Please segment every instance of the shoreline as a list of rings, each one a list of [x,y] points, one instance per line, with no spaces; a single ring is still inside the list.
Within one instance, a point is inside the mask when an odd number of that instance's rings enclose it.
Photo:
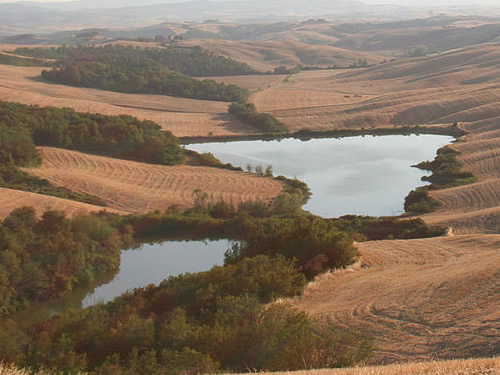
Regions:
[[[267,141],[292,138],[306,141],[315,138],[341,138],[361,136],[407,135],[422,135],[429,134],[436,135],[451,136],[457,139],[467,134],[467,132],[461,129],[456,125],[450,125],[446,126],[440,125],[416,125],[409,126],[386,128],[362,129],[320,130],[301,130],[292,133],[276,134],[266,134],[262,133],[258,134],[213,136],[178,137],[181,145],[186,145],[198,143],[213,143],[224,142],[247,141]]]

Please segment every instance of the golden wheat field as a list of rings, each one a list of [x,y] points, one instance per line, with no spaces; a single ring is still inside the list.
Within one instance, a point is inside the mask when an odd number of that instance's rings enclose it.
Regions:
[[[163,166],[116,159],[53,148],[44,147],[40,149],[43,159],[42,167],[29,169],[30,173],[46,179],[58,186],[63,186],[76,192],[85,193],[101,198],[109,207],[128,212],[148,212],[158,210],[163,211],[172,206],[184,209],[192,206],[195,198],[194,192],[198,189],[207,194],[208,202],[215,203],[221,200],[236,206],[243,201],[260,199],[267,201],[279,195],[282,190],[281,184],[274,180],[247,173],[216,168],[189,166]]]
[[[361,254],[361,260],[350,269],[326,274],[308,286],[303,296],[293,302],[295,306],[319,318],[329,319],[339,326],[358,328],[374,337],[378,348],[375,354],[375,362],[387,362],[454,358],[464,356],[491,355],[498,354],[498,336],[500,332],[500,269],[500,235],[467,235],[425,239],[376,241],[357,244]]]
[[[0,219],[4,219],[12,211],[17,208],[28,206],[34,207],[39,215],[43,214],[46,210],[57,210],[64,211],[70,216],[77,214],[87,214],[92,212],[96,212],[104,210],[109,212],[124,213],[119,210],[87,204],[70,200],[16,190],[0,188],[0,200],[2,203],[0,206]]]
[[[15,102],[31,105],[65,107],[84,112],[94,112],[109,115],[129,115],[156,122],[165,130],[170,130],[175,136],[214,136],[247,134],[256,133],[256,129],[240,122],[227,113],[228,103],[202,100],[188,99],[157,95],[124,94],[101,90],[80,88],[42,82],[38,78],[43,68],[31,68],[0,65],[0,100]]]

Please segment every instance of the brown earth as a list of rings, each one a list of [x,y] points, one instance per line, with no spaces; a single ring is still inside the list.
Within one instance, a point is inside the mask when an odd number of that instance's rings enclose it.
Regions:
[[[0,201],[2,202],[0,206],[0,219],[3,219],[7,216],[15,209],[26,206],[34,207],[39,215],[43,214],[46,210],[59,210],[64,211],[70,216],[77,214],[87,214],[93,212],[105,211],[119,213],[124,213],[122,211],[105,207],[96,206],[70,200],[32,193],[22,191],[3,188],[0,188]]]
[[[149,95],[125,94],[101,90],[73,87],[62,85],[45,83],[39,79],[40,73],[44,68],[31,68],[0,65],[0,100],[32,105],[46,106],[65,107],[84,112],[94,112],[109,115],[129,115],[156,122],[165,130],[169,130],[175,135],[180,137],[189,136],[219,136],[247,134],[252,134],[258,132],[253,127],[243,124],[227,113],[229,103],[179,98],[159,95]]]
[[[414,240],[392,240],[367,242],[358,244],[362,259],[353,268],[324,275],[309,286],[302,297],[294,301],[295,305],[317,317],[329,319],[339,326],[355,327],[374,337],[378,346],[375,362],[387,362],[483,355],[487,356],[498,354],[499,347],[497,338],[500,333],[500,268],[500,235],[466,235]]]
[[[43,159],[42,167],[29,169],[29,172],[50,181],[55,185],[65,187],[76,192],[85,193],[101,198],[109,207],[128,212],[138,212],[143,213],[158,210],[163,211],[173,206],[183,210],[193,205],[197,188],[208,195],[207,200],[210,204],[222,200],[236,206],[243,201],[260,199],[267,201],[279,195],[282,190],[281,184],[274,180],[247,173],[216,168],[189,166],[161,166],[97,156],[54,148],[44,147],[40,149]]]

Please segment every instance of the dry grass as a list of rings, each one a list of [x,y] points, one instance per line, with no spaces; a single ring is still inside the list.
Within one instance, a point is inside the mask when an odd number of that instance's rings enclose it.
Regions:
[[[255,90],[268,88],[271,85],[282,81],[286,79],[287,75],[261,75],[249,75],[233,76],[211,77],[202,77],[198,79],[210,79],[227,84],[234,84],[240,87],[245,88],[249,90]]]
[[[455,358],[459,356],[486,356],[498,354],[498,336],[500,332],[499,268],[500,262],[500,235],[465,235],[425,239],[390,241],[376,241],[357,244],[362,256],[360,266],[352,270],[323,275],[308,287],[302,297],[294,301],[295,305],[317,317],[329,319],[339,326],[358,328],[374,337],[378,346],[375,362],[386,362]]]
[[[439,56],[417,59],[405,59],[369,68],[352,71],[323,71],[303,72],[284,81],[273,83],[271,87],[253,95],[252,100],[261,111],[269,111],[285,123],[292,130],[299,130],[303,128],[326,129],[362,128],[432,124],[439,124],[457,121],[468,123],[500,117],[500,108],[497,104],[500,100],[500,50],[497,44],[486,44],[465,49],[452,51]]]
[[[443,203],[442,209],[424,217],[429,223],[454,227],[455,233],[500,233],[500,130],[498,126],[500,115],[500,50],[499,44],[485,44],[451,51],[434,57],[401,60],[367,69],[352,71],[321,71],[303,72],[287,79],[272,83],[270,87],[253,94],[250,100],[262,111],[268,111],[288,126],[292,132],[304,129],[327,130],[429,125],[439,126],[455,122],[471,133],[467,138],[467,142],[452,146],[462,153],[461,158],[466,168],[479,177],[479,182],[473,185],[437,191],[431,194]]]
[[[358,59],[366,60],[370,63],[377,63],[383,60],[383,57],[369,53],[354,51],[327,45],[313,45],[304,43],[291,39],[288,32],[283,40],[275,41],[231,41],[216,39],[195,39],[183,42],[183,45],[193,46],[198,45],[204,48],[229,57],[235,60],[247,63],[253,68],[260,71],[273,71],[275,67],[282,66],[293,67],[299,64],[325,67],[337,64],[339,66],[347,66],[358,61]],[[314,31],[301,30],[300,33],[314,33]],[[279,37],[279,34],[274,34],[273,38]]]
[[[43,157],[43,165],[39,168],[30,169],[29,172],[46,179],[58,186],[63,186],[76,192],[87,193],[100,198],[111,208],[131,212],[147,212],[157,210],[165,210],[171,206],[176,206],[181,209],[192,207],[194,200],[193,193],[197,188],[208,194],[208,202],[224,201],[236,205],[243,201],[260,199],[266,201],[276,197],[282,190],[281,184],[274,180],[247,173],[215,168],[188,166],[161,166],[85,154],[77,152],[45,147],[40,149]]]
[[[37,79],[42,68],[29,68],[0,65],[0,100],[18,102],[25,104],[36,104],[42,106],[66,107],[85,112],[96,112],[108,115],[116,115],[123,114],[157,122],[163,128],[171,131],[177,136],[233,135],[255,133],[255,129],[240,122],[227,114],[228,103],[211,101],[188,99],[157,95],[124,94],[101,90],[71,87],[63,85],[45,83]]]
[[[11,213],[14,209],[26,206],[34,207],[39,215],[43,214],[46,210],[59,210],[64,211],[70,216],[77,214],[86,214],[92,212],[97,212],[103,210],[110,212],[123,213],[122,211],[83,203],[54,197],[21,191],[3,188],[0,188],[0,199],[1,203],[0,208],[0,219],[3,219]]]
[[[261,373],[264,375],[356,375],[496,375],[500,374],[500,358],[490,358],[486,359],[473,359],[442,361],[420,362],[382,366],[352,368],[346,369],[335,369],[313,370],[291,372]]]
[[[500,358],[487,358],[485,359],[472,359],[424,362],[418,362],[383,366],[365,367],[361,367],[345,369],[334,369],[310,370],[291,372],[259,373],[263,375],[404,375],[496,375],[500,374]],[[55,375],[44,372],[32,374],[24,370],[18,369],[11,365],[0,365],[0,375]]]

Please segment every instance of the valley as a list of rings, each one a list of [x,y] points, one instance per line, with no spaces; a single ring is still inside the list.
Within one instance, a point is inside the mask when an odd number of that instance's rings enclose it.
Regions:
[[[0,65],[0,101],[118,116],[126,115],[153,122],[173,134],[172,149],[182,143],[176,162],[154,164],[135,161],[141,152],[147,154],[148,143],[121,158],[110,154],[145,139],[141,134],[124,145],[115,140],[107,151],[96,151],[86,146],[56,147],[39,142],[35,125],[32,135],[41,163],[15,167],[50,184],[99,199],[102,206],[49,196],[0,186],[0,217],[9,229],[19,220],[36,233],[51,224],[77,238],[85,230],[91,239],[109,245],[114,239],[94,229],[91,219],[79,225],[82,215],[106,211],[96,216],[126,240],[146,242],[157,236],[171,239],[190,231],[195,237],[245,241],[226,252],[226,264],[209,271],[171,278],[155,286],[144,286],[109,304],[71,312],[39,329],[47,334],[31,338],[48,368],[66,371],[48,354],[58,340],[70,348],[60,356],[76,369],[101,374],[113,367],[133,369],[133,352],[144,369],[147,354],[159,373],[177,358],[184,365],[194,363],[205,372],[249,370],[253,359],[256,370],[309,369],[296,375],[324,373],[312,368],[356,364],[393,364],[387,367],[328,370],[327,374],[496,374],[498,369],[500,322],[500,49],[497,19],[445,16],[403,21],[332,24],[326,20],[249,25],[226,22],[169,22],[150,27],[147,39],[102,37],[103,45],[129,45],[133,48],[202,48],[257,70],[245,75],[200,75],[192,79],[209,80],[250,90],[246,104],[255,106],[255,116],[268,116],[286,126],[287,132],[266,132],[228,111],[231,102],[142,93],[127,93],[53,83],[41,78],[41,72],[51,67]],[[333,154],[323,153],[318,137],[351,132],[375,143],[367,134],[379,131],[406,134],[433,133],[457,138],[447,147],[456,151],[461,170],[476,176],[471,184],[429,187],[427,193],[441,205],[435,211],[416,215],[402,214],[397,225],[423,220],[420,225],[441,227],[442,236],[419,238],[388,226],[388,235],[375,240],[361,230],[364,217],[353,218],[350,224],[334,217],[365,212],[346,211],[335,215],[307,209],[308,189],[296,179],[327,164],[316,178],[330,195],[346,195],[368,206],[356,192],[377,187],[370,173],[391,176],[379,190],[388,194],[403,178],[395,167],[396,151],[370,156],[364,147],[351,145],[352,155],[333,142],[328,146],[347,158],[370,165],[362,182],[353,177],[355,167]],[[322,339],[308,341],[293,330],[310,347],[291,340],[300,356],[273,352],[289,331],[273,331],[284,315],[298,328],[300,312],[321,338],[330,323],[342,330],[334,339],[349,342],[359,350],[371,345],[362,340],[373,338],[373,355],[359,360],[344,347],[335,357]],[[70,293],[72,283],[93,279],[95,270],[68,276],[78,262],[51,254],[41,263],[59,259],[52,293]],[[279,149],[273,142],[292,145],[283,158],[297,170],[277,164],[264,171]],[[229,141],[261,138],[260,144],[234,142],[236,149],[219,153],[210,147],[220,140]],[[43,214],[56,209],[68,214],[67,228]],[[32,59],[13,52],[23,44],[1,44],[0,51],[4,56]],[[22,363],[21,349],[14,345],[7,362]],[[179,39],[146,40],[162,29]],[[342,176],[351,183],[331,183],[322,173]],[[37,224],[30,224],[33,219],[22,211],[24,206],[34,206]],[[46,34],[46,40],[32,47],[48,48],[56,36]],[[104,142],[89,127],[85,136],[95,143]],[[297,143],[311,138],[316,142],[310,152]],[[100,342],[87,319],[101,328]],[[369,164],[378,156],[384,161],[384,168]],[[369,201],[388,201],[382,194],[370,196]],[[336,204],[324,199],[317,210]],[[125,124],[121,131],[136,134],[132,126]],[[410,56],[426,41],[422,55]],[[116,255],[105,266],[116,269]],[[258,350],[275,353],[276,362]],[[76,127],[88,120],[81,119],[67,125]],[[74,327],[87,333],[74,337]],[[230,162],[247,172],[222,164]],[[413,181],[404,194],[417,187]],[[22,310],[23,301],[11,304]],[[162,345],[173,349],[161,354]],[[0,261],[16,264],[7,256]],[[477,358],[460,363],[459,358]],[[62,243],[60,234],[52,242]],[[273,178],[273,172],[287,178]],[[285,137],[300,136],[302,141]]]

